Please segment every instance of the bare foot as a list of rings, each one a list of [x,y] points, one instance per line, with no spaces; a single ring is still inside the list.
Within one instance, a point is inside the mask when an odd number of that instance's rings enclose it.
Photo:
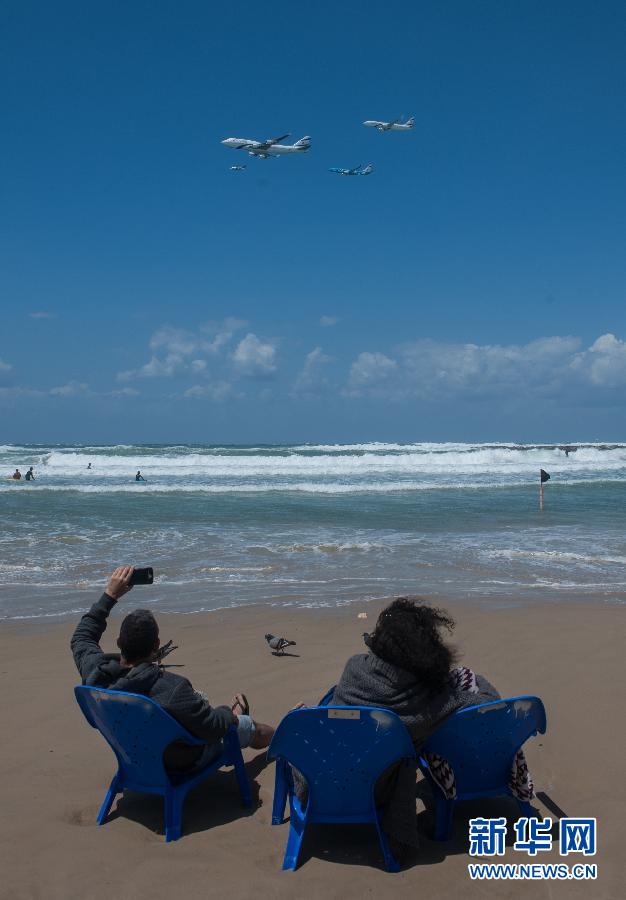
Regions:
[[[243,693],[236,693],[231,702],[231,708],[234,714],[238,716],[243,715],[249,715],[249,705],[247,699]]]

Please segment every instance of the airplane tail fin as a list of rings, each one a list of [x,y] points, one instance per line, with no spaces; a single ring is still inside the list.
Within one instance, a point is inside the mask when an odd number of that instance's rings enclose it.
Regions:
[[[405,124],[411,126],[411,127],[414,126],[415,122],[415,117],[413,116],[411,116],[406,122]]]
[[[311,139],[309,136],[305,136],[296,142],[294,146],[303,149],[308,149],[311,145]]]

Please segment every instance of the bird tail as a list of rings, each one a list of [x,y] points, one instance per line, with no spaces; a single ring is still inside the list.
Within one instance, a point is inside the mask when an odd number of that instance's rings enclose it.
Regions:
[[[296,646],[296,643],[297,642],[288,640],[287,642],[286,640],[286,646]]]

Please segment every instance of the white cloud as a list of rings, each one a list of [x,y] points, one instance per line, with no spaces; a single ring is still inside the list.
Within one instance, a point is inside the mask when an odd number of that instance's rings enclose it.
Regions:
[[[227,382],[220,381],[212,384],[200,385],[195,385],[185,391],[183,395],[185,397],[198,399],[207,398],[215,402],[222,402],[234,395],[233,387]]]
[[[626,385],[626,343],[611,333],[600,336],[587,350],[581,350],[579,337],[557,336],[541,338],[522,345],[460,344],[422,340],[403,345],[396,350],[395,359],[380,353],[362,352],[352,364],[345,393],[354,396],[368,396],[400,399],[412,396],[427,400],[434,400],[452,397],[488,397],[506,393],[513,401],[525,391],[537,396],[561,394],[572,388],[613,388]]]
[[[340,319],[337,317],[324,315],[319,319],[319,324],[323,327],[331,327],[339,323]]]
[[[12,387],[0,387],[0,400],[12,400],[29,397],[41,397],[46,396],[46,392],[36,389],[17,386]]]
[[[247,321],[233,317],[228,317],[221,322],[208,322],[201,326],[201,331],[212,336],[212,340],[210,344],[211,352],[219,352],[231,339],[236,332],[246,327],[248,323]]]
[[[430,341],[420,341],[401,347],[401,363],[405,382],[411,393],[426,396],[444,393],[486,393],[532,385],[548,390],[561,381],[564,370],[580,346],[580,340],[575,337],[556,337],[540,338],[525,345],[497,345],[449,344]]]
[[[365,392],[378,392],[381,386],[386,384],[397,373],[398,365],[396,361],[379,352],[366,352],[359,355],[351,367],[348,382],[348,392],[358,394]]]
[[[275,358],[276,348],[271,342],[262,342],[254,333],[248,333],[237,346],[232,355],[232,359],[237,370],[244,375],[254,377],[268,376],[276,370]]]
[[[319,345],[307,354],[303,367],[296,379],[294,386],[294,393],[316,393],[328,386],[328,380],[324,374],[324,367],[331,361],[331,357],[327,356]]]
[[[6,362],[1,358],[0,359],[0,372],[7,372],[11,370],[13,368],[11,364]]]
[[[165,378],[173,376],[182,366],[184,361],[182,357],[175,353],[170,353],[163,359],[153,355],[149,361],[137,370],[132,370],[118,374],[119,380],[128,380],[136,378]]]
[[[626,385],[626,343],[611,333],[607,333],[599,337],[587,350],[580,353],[571,361],[571,370],[596,387],[617,387]]]
[[[149,346],[153,350],[158,350],[165,349],[167,353],[182,357],[195,353],[201,343],[193,332],[182,329],[176,328],[169,326],[164,326],[156,331],[151,337]]]
[[[56,318],[56,314],[48,311],[33,311],[28,314],[30,318],[37,319],[51,319]]]
[[[242,320],[227,318],[222,323],[207,322],[196,331],[169,326],[164,326],[155,331],[150,340],[149,345],[152,355],[149,361],[138,368],[118,373],[117,380],[126,381],[143,378],[169,378],[187,372],[197,373],[205,369],[207,364],[207,357],[213,357],[219,354],[232,338],[235,332],[246,324]]]
[[[104,394],[104,396],[122,397],[125,396],[132,397],[140,395],[140,391],[130,387],[125,387],[118,390],[113,390]]]
[[[66,397],[67,396],[75,396],[79,394],[84,394],[90,391],[88,384],[72,380],[64,385],[52,388],[49,391],[50,395]]]
[[[62,398],[72,398],[77,396],[94,398],[101,397],[133,397],[138,396],[140,392],[133,388],[129,387],[108,391],[93,391],[87,383],[72,380],[63,385],[53,387],[45,390],[18,386],[10,387],[0,387],[0,399],[31,398],[57,397]]]

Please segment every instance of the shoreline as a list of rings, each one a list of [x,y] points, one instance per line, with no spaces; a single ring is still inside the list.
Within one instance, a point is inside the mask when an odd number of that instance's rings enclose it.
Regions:
[[[226,773],[213,776],[189,796],[183,820],[183,838],[174,844],[164,844],[160,800],[142,795],[126,795],[103,828],[95,826],[95,816],[114,770],[114,757],[102,738],[84,722],[71,693],[77,679],[68,643],[78,616],[72,621],[42,624],[0,623],[0,673],[5,682],[6,716],[19,740],[5,740],[0,755],[7,785],[0,810],[1,840],[6,856],[3,896],[52,900],[100,900],[120,892],[166,900],[174,882],[189,900],[228,892],[240,897],[320,896],[343,898],[393,895],[406,899],[424,893],[451,899],[461,890],[471,898],[485,896],[485,887],[468,879],[467,819],[475,815],[518,817],[516,807],[504,799],[462,803],[456,813],[454,837],[448,845],[430,839],[431,812],[420,780],[416,810],[422,845],[416,864],[394,876],[382,871],[375,836],[365,828],[315,828],[308,840],[302,867],[294,874],[280,871],[288,826],[270,827],[274,765],[266,765],[265,753],[244,750],[255,801],[251,814],[241,814],[232,777]],[[538,694],[546,705],[548,731],[526,743],[526,756],[540,798],[533,803],[540,815],[554,816],[554,807],[572,816],[598,817],[597,882],[500,882],[492,890],[494,897],[574,897],[616,900],[621,890],[621,828],[626,772],[622,749],[626,728],[618,712],[626,701],[622,672],[624,610],[619,605],[562,603],[482,609],[478,604],[443,603],[458,623],[451,641],[458,649],[461,661],[487,676],[503,695]],[[268,607],[261,604],[206,613],[158,615],[163,642],[172,638],[179,648],[168,660],[215,704],[227,702],[235,691],[245,690],[257,719],[275,724],[298,700],[313,704],[338,678],[349,655],[365,651],[361,633],[372,628],[382,601],[331,608]],[[534,859],[507,847],[505,862],[587,862],[586,858],[560,858],[558,846]],[[272,657],[262,636],[268,631],[295,639],[294,656]],[[103,635],[103,649],[114,649],[118,616]],[[136,598],[131,595],[118,603],[118,614],[135,607]]]
[[[134,605],[145,605],[159,617],[174,617],[207,616],[227,611],[231,612],[262,609],[326,611],[330,612],[362,606],[365,610],[390,602],[397,596],[407,596],[417,598],[435,606],[450,605],[456,608],[500,609],[569,606],[596,608],[600,606],[621,607],[626,604],[626,591],[582,591],[564,587],[562,592],[539,584],[535,593],[530,593],[530,587],[526,591],[489,593],[473,590],[462,595],[407,592],[382,596],[336,599],[327,601],[304,598],[244,600],[210,608],[188,609],[172,609],[165,598],[153,600],[149,593],[133,594]],[[0,615],[0,630],[11,625],[41,628],[59,626],[75,621],[97,599],[104,588],[104,581],[92,590],[76,589],[76,601],[73,609],[66,612],[6,615]],[[47,586],[20,585],[17,591],[0,586],[0,601],[5,608],[14,603],[19,607],[21,595],[33,593],[33,589],[44,592],[51,589]],[[180,592],[180,585],[171,585],[170,590],[172,596]],[[53,598],[61,594],[70,597],[72,592],[51,592]]]
[[[345,597],[334,596],[332,600],[312,599],[301,594],[265,596],[258,600],[242,598],[213,608],[201,607],[200,595],[211,595],[210,585],[191,582],[184,585],[159,583],[147,589],[142,588],[133,594],[133,604],[146,606],[158,616],[204,616],[226,611],[265,609],[327,611],[350,609],[362,605],[365,609],[390,602],[397,596],[417,597],[435,606],[453,605],[457,608],[504,609],[522,607],[527,608],[558,605],[589,607],[609,606],[618,608],[626,604],[626,591],[579,590],[568,586],[558,590],[552,586],[538,585],[513,592],[486,592],[477,588],[464,593],[422,592],[415,591],[391,593],[385,596]],[[61,612],[42,612],[0,616],[0,629],[12,624],[23,624],[26,628],[62,625],[77,620],[102,593],[107,579],[103,577],[88,589],[84,587],[56,588],[50,585],[24,585],[0,586],[0,609],[19,608],[24,597],[36,595],[42,604],[48,600],[53,602],[65,597],[72,608]],[[195,584],[200,608],[173,608],[177,597]],[[154,598],[155,591],[166,592],[165,596]]]

